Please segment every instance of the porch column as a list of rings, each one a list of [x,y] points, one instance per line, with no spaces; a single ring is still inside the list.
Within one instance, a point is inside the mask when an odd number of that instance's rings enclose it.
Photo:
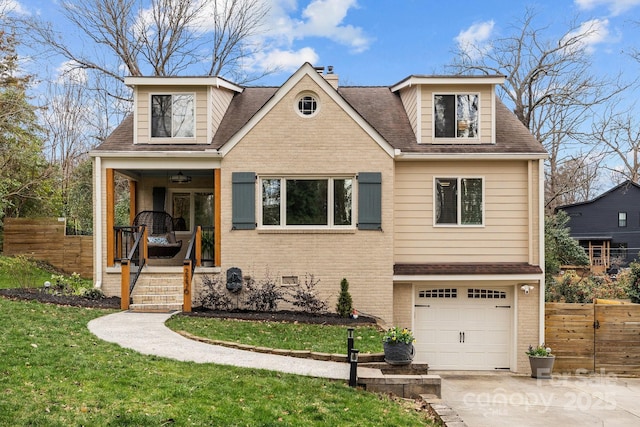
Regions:
[[[214,265],[217,267],[221,266],[221,169],[214,169]]]
[[[130,200],[129,204],[130,218],[129,224],[133,224],[136,215],[137,209],[137,205],[136,207],[137,202],[136,197],[137,182],[129,179],[129,196]]]
[[[115,206],[115,184],[114,171],[111,167],[106,170],[106,219],[107,251],[107,265],[112,267],[115,263],[114,258],[115,238],[114,227],[115,222],[114,218]]]

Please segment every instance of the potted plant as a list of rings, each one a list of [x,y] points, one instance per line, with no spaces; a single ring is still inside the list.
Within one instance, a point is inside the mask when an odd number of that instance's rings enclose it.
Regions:
[[[404,328],[400,328],[396,326],[388,329],[383,337],[383,345],[385,357],[385,362],[394,365],[406,365],[412,363],[415,353],[414,345],[415,339],[411,330]]]
[[[547,347],[543,344],[534,347],[530,345],[526,353],[529,357],[530,365],[533,378],[546,379],[550,379],[552,373],[555,357],[551,352],[551,348]]]
[[[213,266],[213,260],[214,242],[213,233],[209,232],[202,232],[201,239],[202,250],[203,266]]]

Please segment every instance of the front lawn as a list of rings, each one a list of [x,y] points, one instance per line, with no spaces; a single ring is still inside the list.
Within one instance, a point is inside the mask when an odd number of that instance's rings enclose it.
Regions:
[[[0,297],[0,394],[0,425],[78,426],[131,425],[173,425],[180,426],[195,425],[254,426],[277,425],[316,425],[401,426],[427,424],[425,413],[415,411],[406,403],[399,403],[386,397],[347,387],[344,383],[266,371],[205,364],[186,363],[140,354],[97,339],[87,329],[87,322],[111,311],[51,305],[34,302],[12,301]]]
[[[197,336],[215,340],[234,342],[261,347],[265,347],[292,350],[307,350],[326,353],[347,353],[347,326],[325,325],[297,323],[289,323],[265,321],[261,322],[224,319],[194,317],[177,315],[168,320],[167,326],[176,331],[184,331]],[[371,353],[382,352],[382,337],[384,333],[374,327],[356,326],[354,330],[354,347],[362,353]]]

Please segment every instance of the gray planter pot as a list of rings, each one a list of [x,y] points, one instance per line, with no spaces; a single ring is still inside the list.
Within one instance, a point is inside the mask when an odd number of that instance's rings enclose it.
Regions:
[[[413,344],[398,343],[392,344],[384,342],[383,345],[385,357],[385,361],[389,364],[396,365],[406,365],[411,364],[415,354],[415,350]]]
[[[551,379],[552,377],[553,366],[555,361],[555,356],[547,357],[541,357],[529,356],[529,358],[531,369],[531,377],[541,379]]]

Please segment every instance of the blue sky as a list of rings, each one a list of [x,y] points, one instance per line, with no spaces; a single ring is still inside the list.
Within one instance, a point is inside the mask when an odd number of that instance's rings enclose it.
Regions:
[[[549,33],[560,34],[573,19],[577,24],[590,23],[599,29],[590,40],[589,47],[597,72],[612,73],[621,69],[628,79],[640,74],[640,65],[625,54],[634,48],[640,50],[640,0],[542,0],[521,3],[510,0],[461,0],[455,1],[401,0],[267,0],[270,5],[271,13],[266,23],[263,36],[271,47],[255,57],[250,65],[255,71],[268,66],[279,65],[283,71],[256,82],[263,85],[280,84],[305,61],[318,65],[333,65],[343,85],[390,85],[412,74],[435,74],[444,72],[444,65],[451,62],[453,49],[460,43],[471,42],[480,43],[495,36],[506,35],[523,15],[527,5],[536,9],[538,22],[549,26]],[[26,16],[38,16],[60,21],[58,10],[59,0],[0,0],[16,13]],[[60,58],[60,63],[49,65],[54,69],[63,65]]]

